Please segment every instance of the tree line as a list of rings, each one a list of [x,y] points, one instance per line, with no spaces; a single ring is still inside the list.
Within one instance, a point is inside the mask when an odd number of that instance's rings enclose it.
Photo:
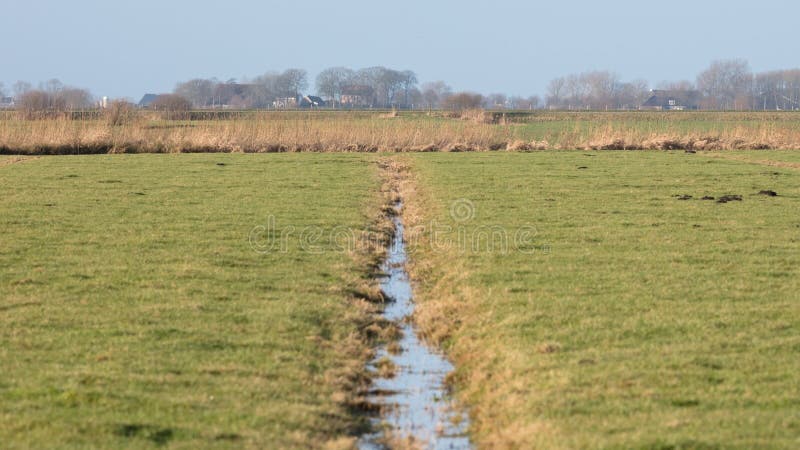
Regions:
[[[325,69],[318,74],[313,83],[314,91],[327,102],[327,107],[426,109],[464,109],[477,108],[530,110],[542,108],[588,110],[637,110],[653,94],[646,80],[623,81],[619,75],[610,71],[593,71],[557,77],[548,83],[544,100],[538,96],[510,96],[500,93],[485,95],[472,92],[455,92],[444,80],[420,83],[415,72],[378,66],[356,69],[338,66]],[[746,60],[734,59],[713,62],[692,81],[663,82],[656,85],[656,89],[689,94],[698,100],[697,109],[723,110],[800,110],[800,69],[782,70],[754,73]],[[226,107],[237,109],[286,107],[296,106],[311,85],[307,71],[292,67],[281,72],[273,71],[242,81],[197,78],[178,83],[171,94],[160,97],[152,106],[157,109]],[[11,86],[17,109],[24,112],[43,111],[64,111],[88,108],[98,104],[88,90],[65,85],[55,78],[39,85],[35,90],[30,83],[20,81]],[[9,91],[0,83],[0,97],[4,97]]]
[[[57,79],[52,79],[39,84],[36,89],[29,82],[19,81],[12,86],[16,109],[21,111],[23,115],[28,116],[43,112],[61,112],[88,108],[94,106],[94,98],[88,90],[65,85]],[[0,97],[5,97],[6,93],[4,85],[0,82]]]
[[[746,60],[734,59],[716,61],[698,75],[694,82],[686,80],[659,83],[655,89],[681,93],[692,93],[698,100],[697,109],[716,110],[800,110],[800,69],[770,71],[754,74]],[[652,93],[646,80],[623,82],[617,74],[607,71],[594,71],[554,78],[548,85],[544,105],[551,109],[570,109],[611,110],[638,109]]]
[[[455,92],[445,81],[437,81],[420,83],[415,72],[410,70],[400,70],[379,66],[356,69],[340,66],[325,69],[316,76],[314,84],[316,95],[321,96],[331,108],[354,106],[365,108],[440,109],[496,108],[537,109],[543,105],[539,96],[520,97],[501,94],[484,95],[472,92]],[[188,99],[195,108],[213,108],[223,105],[233,108],[270,108],[288,98],[296,98],[310,86],[307,72],[302,69],[289,69],[283,72],[269,72],[257,77],[239,82],[234,79],[223,81],[216,79],[194,79],[179,83],[173,93]]]

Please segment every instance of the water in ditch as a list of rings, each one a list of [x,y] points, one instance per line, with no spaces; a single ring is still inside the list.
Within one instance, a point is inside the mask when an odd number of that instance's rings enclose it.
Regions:
[[[386,347],[379,348],[370,368],[377,371],[376,362],[388,357],[396,367],[395,375],[390,378],[375,378],[369,400],[382,406],[382,415],[373,419],[375,433],[362,437],[358,445],[361,450],[381,449],[394,442],[411,443],[414,448],[440,449],[467,449],[472,448],[466,433],[468,426],[468,415],[453,402],[445,385],[445,377],[453,370],[453,366],[440,352],[421,341],[409,319],[414,311],[412,291],[405,265],[407,258],[402,219],[398,216],[394,219],[396,232],[382,269],[388,276],[381,282],[383,291],[390,299],[382,313],[385,318],[400,325],[403,334],[398,343],[401,351],[389,352]],[[401,209],[403,204],[397,204],[397,210]]]

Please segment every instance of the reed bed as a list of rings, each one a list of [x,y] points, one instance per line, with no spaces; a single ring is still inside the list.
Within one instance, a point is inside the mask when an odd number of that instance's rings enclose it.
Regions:
[[[224,120],[169,121],[147,114],[138,114],[121,125],[112,125],[104,119],[76,120],[65,118],[27,121],[9,115],[0,119],[0,153],[40,155],[45,154],[224,152],[228,153],[297,152],[399,152],[507,150],[511,151],[556,150],[665,150],[800,149],[800,116],[792,114],[777,114],[706,113],[702,115],[617,113],[601,114],[552,113],[526,116],[522,121],[506,120],[505,116],[471,111],[460,116],[413,114],[348,113],[255,113]]]

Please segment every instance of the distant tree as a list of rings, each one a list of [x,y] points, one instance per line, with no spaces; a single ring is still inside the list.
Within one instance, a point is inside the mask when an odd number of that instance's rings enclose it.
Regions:
[[[344,67],[331,67],[320,72],[316,79],[316,88],[318,94],[333,102],[335,108],[335,103],[339,100],[342,92],[342,88],[353,83],[355,76],[355,72],[351,69]]]
[[[794,69],[792,70],[781,70],[762,73],[756,75],[753,89],[754,97],[754,108],[766,110],[796,110],[800,109],[800,69]]]
[[[586,93],[583,98],[578,99],[578,104],[593,109],[615,109],[619,107],[616,97],[620,89],[621,84],[619,75],[608,71],[592,71],[581,74],[578,78],[579,82],[583,85],[582,91]]]
[[[174,93],[187,99],[196,107],[204,107],[212,105],[215,88],[218,83],[212,80],[198,78],[177,84]]]
[[[621,83],[615,93],[614,100],[616,110],[617,109],[637,109],[646,101],[650,94],[649,83],[645,80],[641,80],[641,79],[626,83]]]
[[[192,106],[191,102],[187,99],[177,94],[162,94],[155,99],[151,105],[151,108],[163,112],[166,119],[173,120],[179,120],[189,118],[189,112]]]
[[[277,88],[279,95],[287,97],[298,97],[308,86],[307,72],[302,69],[288,69],[280,74],[277,79]]]
[[[753,75],[747,61],[741,59],[714,61],[710,67],[697,76],[697,87],[704,95],[706,102],[706,107],[716,109],[743,109],[749,107],[748,96],[752,93]]]
[[[413,87],[408,93],[408,101],[407,106],[413,109],[419,109],[425,106],[425,101],[422,94],[419,88]]]
[[[29,119],[40,118],[57,114],[72,110],[90,107],[93,102],[92,96],[87,90],[69,87],[64,87],[62,84],[59,88],[52,91],[38,90],[28,90],[17,96],[17,103],[18,109],[23,117]]]
[[[374,91],[377,102],[376,106],[383,107],[391,107],[397,105],[397,94],[403,90],[409,79],[408,74],[395,70],[380,66],[361,69],[356,73],[356,83],[365,85],[371,87]]]
[[[416,74],[413,71],[407,70],[400,72],[400,81],[404,94],[404,103],[406,107],[410,107],[411,103],[410,98],[411,91],[416,88],[418,81]]]
[[[442,100],[443,100],[452,93],[452,89],[444,81],[436,81],[434,82],[424,83],[421,88],[421,94],[427,108],[431,109],[440,107]]]
[[[64,84],[59,80],[54,78],[40,84],[40,89],[50,93],[54,94],[59,92],[65,88]]]
[[[32,90],[32,86],[30,83],[20,80],[15,83],[12,87],[13,91],[15,97],[19,98],[20,97],[27,92]]]
[[[495,93],[489,95],[486,99],[486,106],[491,109],[505,109],[508,99],[506,95],[501,93]]]
[[[538,109],[541,105],[541,98],[536,95],[525,98],[519,96],[515,96],[511,97],[508,101],[511,109],[526,110],[533,110]]]
[[[387,107],[394,107],[399,103],[398,94],[403,92],[406,81],[406,75],[402,72],[391,69],[384,69],[379,80],[378,89],[379,87],[379,92],[383,92],[385,97],[384,106]]]
[[[442,106],[445,109],[460,111],[471,109],[480,109],[484,102],[483,96],[479,94],[467,92],[460,92],[449,96],[443,101]]]
[[[253,107],[262,108],[269,107],[275,98],[274,91],[269,90],[266,86],[262,84],[255,83],[249,86],[248,93],[250,101]]]
[[[564,90],[566,83],[566,78],[562,77],[553,79],[549,83],[547,89],[547,95],[546,100],[547,106],[553,108],[557,108],[561,107],[564,101]]]
[[[63,99],[43,90],[29,90],[20,95],[17,99],[17,108],[24,119],[32,119],[43,118],[50,115],[66,111],[66,105]]]
[[[64,87],[59,92],[55,94],[58,98],[62,99],[67,110],[73,110],[91,107],[93,103],[93,98],[91,94],[88,90],[68,87]]]
[[[277,72],[271,71],[263,74],[255,78],[252,82],[258,87],[257,91],[258,99],[258,103],[264,106],[270,106],[275,99],[279,96],[279,83],[281,74]]]
[[[549,83],[545,102],[547,107],[552,108],[609,110],[616,109],[632,109],[637,107],[643,102],[648,90],[648,83],[643,80],[635,80],[631,82],[622,82],[618,74],[607,71],[592,71],[579,74],[572,74],[554,79]]]

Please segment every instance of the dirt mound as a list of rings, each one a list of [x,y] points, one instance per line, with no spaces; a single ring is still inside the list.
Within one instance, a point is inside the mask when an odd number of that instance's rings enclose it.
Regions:
[[[720,197],[717,201],[717,203],[727,203],[731,201],[742,201],[743,197],[740,195],[730,194],[732,195],[725,195]]]
[[[635,145],[631,145],[626,143],[623,139],[612,139],[614,140],[605,141],[591,142],[583,148],[586,150],[630,150],[637,149]]]
[[[447,145],[444,149],[445,152],[471,152],[476,150],[473,147],[467,144],[463,143],[454,143]]]

